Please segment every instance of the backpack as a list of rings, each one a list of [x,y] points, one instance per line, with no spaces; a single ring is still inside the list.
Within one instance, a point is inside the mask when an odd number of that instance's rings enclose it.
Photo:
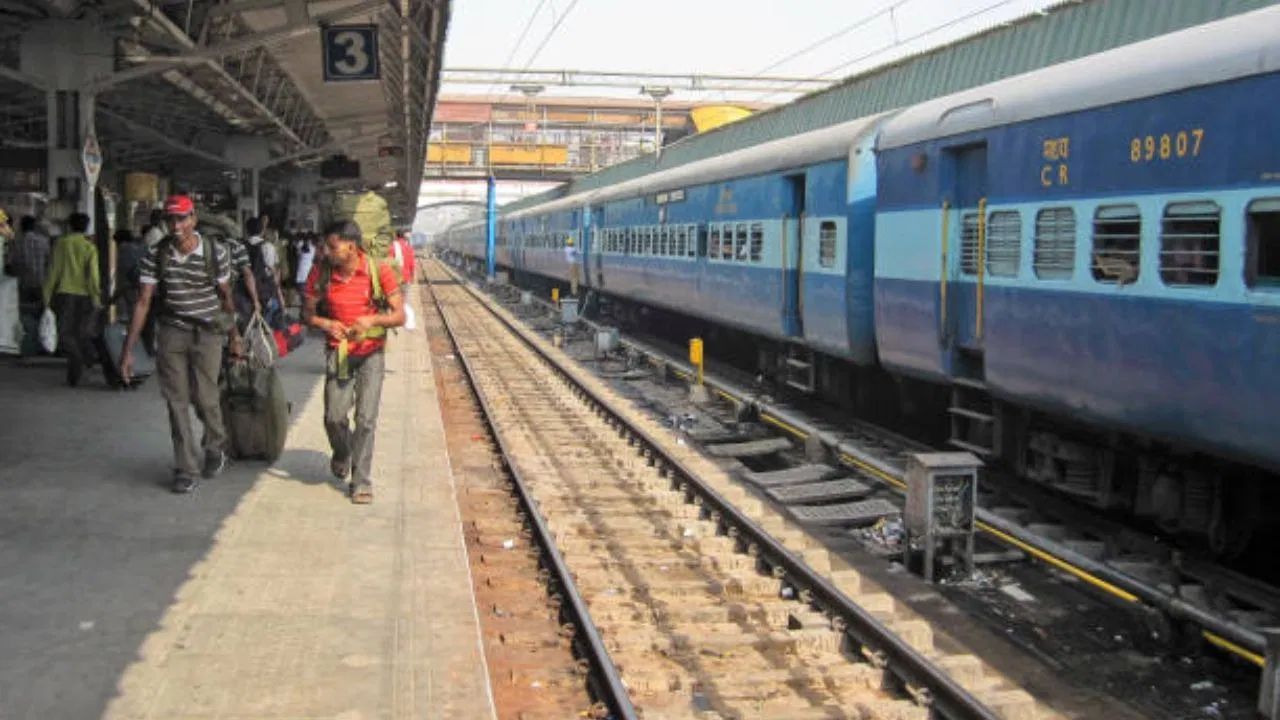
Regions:
[[[386,199],[374,192],[370,191],[360,194],[339,195],[336,199],[333,214],[335,218],[353,221],[360,227],[366,252],[378,260],[383,260],[388,256],[393,235],[391,214]]]
[[[246,247],[250,262],[251,271],[254,278],[259,299],[265,304],[268,300],[277,296],[278,292],[275,276],[271,268],[266,264],[263,252],[263,248],[268,241],[264,240],[257,244],[246,242]]]

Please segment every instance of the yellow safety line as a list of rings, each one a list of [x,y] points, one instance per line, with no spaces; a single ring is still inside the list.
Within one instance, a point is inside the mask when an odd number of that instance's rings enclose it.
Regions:
[[[856,467],[863,471],[873,475],[885,482],[901,490],[905,490],[906,484],[900,480],[885,472],[846,453],[841,453],[840,456],[843,461]]]
[[[1062,571],[1072,575],[1101,590],[1128,602],[1135,603],[1141,602],[1140,598],[1077,567],[1013,537],[982,521],[977,521],[974,525],[979,529]],[[1266,662],[1264,657],[1207,630],[1202,630],[1202,636],[1212,645],[1238,656],[1260,667],[1265,667]],[[888,473],[842,451],[839,455],[841,460],[862,470],[901,490],[905,490],[906,484]],[[807,434],[785,422],[765,413],[760,413],[761,419],[803,439]],[[738,398],[716,388],[717,393],[731,402],[738,402]],[[688,377],[684,372],[676,371],[677,376]]]
[[[760,415],[761,420],[769,423],[793,435],[802,440],[807,439],[808,434],[789,424],[766,413],[761,412]]]
[[[1237,655],[1261,667],[1265,667],[1266,662],[1264,657],[1248,650],[1226,639],[1206,630],[1202,632],[1202,636],[1212,644],[1222,649]]]
[[[1009,544],[1014,546],[1035,557],[1096,587],[1125,601],[1134,603],[1141,602],[1138,597],[1081,569],[1017,539],[979,520],[977,527]]]

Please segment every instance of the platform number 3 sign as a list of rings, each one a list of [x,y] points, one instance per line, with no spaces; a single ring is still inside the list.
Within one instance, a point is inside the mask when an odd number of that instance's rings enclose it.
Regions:
[[[324,62],[324,78],[326,82],[375,80],[379,77],[378,29],[376,25],[344,25],[323,27],[322,35]]]

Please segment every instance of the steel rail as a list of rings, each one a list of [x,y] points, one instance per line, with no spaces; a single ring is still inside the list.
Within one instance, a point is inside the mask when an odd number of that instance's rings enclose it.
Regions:
[[[1212,645],[1260,667],[1265,665],[1266,641],[1262,633],[1237,622],[1211,613],[1176,596],[1074,551],[1052,540],[1034,534],[979,506],[975,511],[978,528],[997,541],[1025,552],[1036,559],[1071,575],[1109,596],[1128,604],[1145,604],[1175,619],[1191,622],[1201,627],[1203,637]],[[843,464],[877,478],[901,494],[906,488],[902,469],[872,456],[856,445],[823,432],[806,419],[785,408],[761,399],[760,395],[727,380],[706,376],[704,384],[729,402],[754,409],[761,420],[803,441],[811,437],[819,438]],[[684,379],[691,381],[696,371],[692,366],[640,341],[620,337],[621,345],[659,362]],[[578,321],[593,329],[602,327],[597,323],[580,317]]]
[[[695,472],[665,450],[659,439],[628,422],[621,413],[589,390],[576,374],[533,341],[530,331],[506,319],[490,306],[490,301],[450,268],[445,268],[465,290],[526,345],[539,355],[549,366],[576,387],[583,396],[623,427],[672,473],[680,478],[682,491],[695,493],[719,519],[719,525],[733,530],[773,566],[784,569],[786,581],[798,591],[808,591],[817,603],[837,615],[844,623],[844,631],[859,645],[869,660],[883,663],[885,669],[899,680],[905,690],[928,703],[939,716],[951,720],[996,720],[999,716],[932,662],[808,565],[724,497],[701,481]]]
[[[586,651],[587,659],[601,680],[598,690],[615,718],[622,720],[638,720],[639,716],[622,681],[621,676],[610,656],[568,568],[534,502],[529,487],[516,464],[511,461],[512,455],[506,437],[492,420],[494,414],[490,400],[477,380],[477,373],[463,350],[456,330],[433,286],[432,298],[452,343],[465,371],[468,383],[480,404],[484,420],[495,440],[503,459],[503,463],[515,487],[518,501],[526,516],[549,567],[559,586]]]

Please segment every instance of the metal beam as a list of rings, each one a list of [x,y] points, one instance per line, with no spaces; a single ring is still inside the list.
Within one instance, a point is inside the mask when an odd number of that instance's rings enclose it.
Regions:
[[[672,74],[579,70],[518,70],[499,68],[460,67],[443,69],[441,83],[493,85],[498,84],[526,83],[546,85],[631,88],[643,85],[661,85],[684,91],[700,92],[713,91],[753,91],[788,92],[799,94],[827,88],[837,81],[829,78],[686,74]]]
[[[0,65],[0,76],[32,87],[43,92],[47,92],[47,87],[43,81],[33,76],[11,67]]]
[[[198,157],[223,166],[234,167],[233,163],[224,158],[180,142],[159,131],[136,122],[115,112],[99,106],[96,111],[106,116],[135,132],[147,136],[157,142],[184,153]]]
[[[143,59],[143,64],[87,83],[83,90],[98,93],[115,85],[161,73],[178,65],[216,63],[219,58],[253,49],[286,41],[318,31],[321,26],[344,20],[352,16],[379,10],[385,7],[385,0],[365,0],[359,4],[311,18],[301,23],[291,23],[260,33],[196,51],[194,42],[164,16],[152,19],[164,20],[163,24],[172,26],[171,33],[192,51],[180,56],[150,56]]]

